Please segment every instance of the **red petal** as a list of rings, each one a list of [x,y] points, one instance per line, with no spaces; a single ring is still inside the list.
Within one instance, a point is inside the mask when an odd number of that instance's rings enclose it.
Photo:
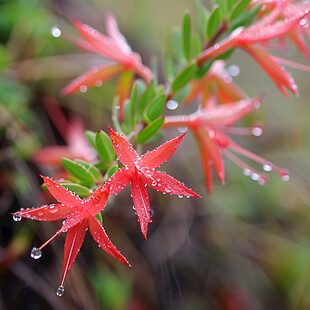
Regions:
[[[209,124],[213,124],[217,126],[222,125],[231,125],[239,120],[247,114],[254,108],[256,104],[260,102],[263,96],[258,97],[253,99],[249,99],[243,100],[236,102],[227,103],[223,105],[218,105],[215,107],[210,109],[206,109],[203,113],[200,118],[202,121],[206,121]]]
[[[78,207],[82,206],[82,199],[77,196],[73,194],[73,193],[66,189],[58,183],[42,175],[41,175],[47,188],[52,195],[61,203],[68,206],[69,207]]]
[[[182,138],[184,137],[185,133],[180,136],[174,138],[166,142],[160,146],[153,150],[141,156],[141,160],[139,161],[139,165],[150,168],[155,168],[159,166],[169,159],[178,147],[181,142]]]
[[[64,157],[69,158],[71,159],[76,158],[69,149],[68,146],[50,146],[38,150],[34,153],[33,158],[33,159],[37,164],[42,165],[55,166],[59,166],[61,163],[61,159]]]
[[[108,34],[122,51],[127,54],[131,54],[132,52],[131,48],[127,43],[126,39],[124,37],[120,32],[118,27],[117,22],[113,14],[109,13],[109,15],[108,13],[105,20],[106,22],[106,29]]]
[[[115,258],[126,265],[130,266],[130,265],[126,259],[115,247],[109,239],[104,229],[100,224],[95,217],[89,217],[89,229],[94,239],[102,249]]]
[[[117,64],[115,65],[105,65],[101,67],[93,69],[94,70],[89,71],[78,77],[62,90],[61,93],[63,96],[74,93],[80,91],[84,87],[91,88],[97,86],[101,86],[102,83],[112,78],[120,73],[125,69],[123,65]]]
[[[137,161],[138,157],[138,156],[133,147],[125,138],[124,136],[119,134],[113,130],[114,129],[109,128],[110,133],[110,137],[116,153],[118,158],[121,162],[123,165],[128,166],[134,165],[135,161]]]
[[[304,37],[303,37],[301,29],[295,29],[294,31],[290,31],[289,34],[290,39],[293,41],[296,46],[302,53],[306,58],[310,58],[310,55],[309,50],[305,41]]]
[[[149,175],[145,180],[145,181],[148,186],[165,193],[183,196],[190,197],[202,197],[196,193],[177,180],[170,176],[166,174],[159,171],[151,171]]]
[[[97,52],[108,58],[112,59],[117,62],[122,63],[127,63],[128,55],[123,53],[119,48],[117,44],[109,38],[105,36],[95,29],[85,24],[83,24],[76,19],[74,22],[77,29],[87,42],[89,42]]]
[[[37,208],[25,210],[18,211],[18,212],[22,217],[40,221],[54,221],[67,218],[74,210],[74,208],[61,204],[50,204],[52,205],[48,205]]]
[[[251,44],[247,45],[244,45],[243,48],[245,50],[252,56],[261,67],[270,77],[276,84],[280,89],[285,96],[286,94],[285,86],[289,89],[296,95],[298,94],[297,86],[289,73],[285,70],[283,66],[282,66],[274,60],[272,56],[263,49],[257,46]]]
[[[89,221],[85,220],[84,221],[74,226],[68,230],[65,243],[64,255],[63,276],[61,283],[61,285],[63,285],[67,274],[74,262],[81,247],[83,243],[86,231],[86,229],[88,226],[88,222]]]
[[[147,239],[147,235],[148,223],[152,222],[152,220],[150,216],[150,207],[149,198],[145,184],[139,177],[138,173],[136,170],[134,179],[131,181],[132,195],[134,204],[138,218],[140,223],[141,231],[145,238],[146,239]]]
[[[99,212],[103,210],[106,204],[107,200],[109,196],[110,183],[107,183],[103,186],[102,186],[95,191],[89,198],[84,201],[85,207],[90,215],[94,216],[98,214]]]
[[[110,186],[110,194],[113,195],[117,194],[127,186],[131,179],[126,168],[121,168],[123,169],[120,169],[111,177],[109,181],[111,185]]]

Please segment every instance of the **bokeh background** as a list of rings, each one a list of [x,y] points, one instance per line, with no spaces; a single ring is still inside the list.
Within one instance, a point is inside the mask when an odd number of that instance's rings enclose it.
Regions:
[[[45,1],[27,0],[0,1],[0,272],[0,309],[142,309],[221,309],[225,310],[310,309],[310,163],[309,159],[310,113],[310,74],[289,68],[299,87],[300,97],[283,97],[254,61],[243,52],[236,51],[226,66],[238,65],[240,72],[234,79],[249,96],[266,94],[260,109],[240,125],[246,125],[258,121],[264,122],[265,132],[261,137],[241,137],[237,142],[256,153],[291,171],[290,182],[283,182],[276,174],[270,173],[270,182],[264,187],[244,176],[239,168],[226,160],[226,185],[222,186],[217,181],[212,196],[207,196],[198,153],[190,133],[186,135],[179,149],[162,168],[204,196],[201,200],[165,196],[149,189],[154,214],[147,242],[140,232],[128,189],[109,201],[103,215],[105,228],[112,241],[130,261],[134,268],[125,267],[99,249],[88,235],[67,279],[65,294],[61,299],[54,294],[61,280],[64,236],[60,236],[45,248],[41,259],[34,261],[29,254],[32,247],[40,245],[59,228],[60,223],[36,223],[26,220],[17,223],[12,220],[11,214],[22,208],[38,206],[51,200],[42,190],[39,172],[53,176],[56,171],[35,165],[32,155],[39,147],[65,143],[44,107],[48,98],[54,98],[69,119],[80,117],[88,130],[106,129],[111,123],[110,107],[115,89],[114,80],[84,94],[61,97],[59,93],[72,79],[102,59],[85,54],[63,39],[53,37],[50,30],[56,24],[68,33],[76,33],[71,22],[74,17],[104,31],[104,15],[109,9],[116,15],[120,28],[135,51],[140,53],[145,64],[150,65],[155,54],[161,64],[163,51],[170,46],[172,28],[181,24],[184,10],[190,9],[194,22],[197,15],[194,1],[184,0],[159,1],[139,0],[90,0],[86,1],[72,0]],[[279,55],[301,63],[310,64],[290,45],[287,51]],[[176,130],[166,130],[165,139],[179,134]],[[170,114],[182,113],[184,107],[180,106]]]

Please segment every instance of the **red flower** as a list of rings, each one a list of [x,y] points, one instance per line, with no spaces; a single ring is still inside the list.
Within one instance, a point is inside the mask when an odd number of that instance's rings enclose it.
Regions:
[[[225,133],[245,135],[243,134],[249,134],[260,135],[262,131],[261,127],[245,128],[238,128],[231,126],[243,117],[253,109],[260,101],[261,97],[254,99],[250,99],[229,103],[222,105],[217,105],[213,96],[204,107],[193,114],[188,116],[176,116],[166,117],[164,127],[168,127],[185,126],[191,129],[196,138],[200,153],[207,187],[207,192],[211,194],[213,185],[212,166],[215,171],[221,183],[224,183],[225,177],[225,172],[222,154],[238,165],[243,169],[244,174],[251,176],[252,179],[257,181],[262,185],[268,181],[268,177],[264,174],[261,174],[249,166],[235,155],[229,151],[229,149],[262,164],[265,171],[269,171],[273,170],[282,176],[283,181],[289,178],[287,171],[281,169],[270,162],[255,154],[249,151],[244,149],[231,140]]]
[[[236,101],[243,99],[246,97],[241,90],[236,84],[232,82],[231,76],[225,71],[224,66],[224,61],[220,60],[216,60],[210,69],[204,77],[198,80],[194,80],[190,82],[190,90],[184,100],[185,103],[190,103],[194,100],[199,96],[201,96],[201,104],[204,105],[209,99],[211,95],[215,92],[217,98],[220,103],[224,103]]]
[[[106,18],[106,29],[109,36],[108,37],[102,34],[93,28],[76,20],[74,22],[77,29],[85,40],[86,41],[74,38],[68,38],[82,49],[90,52],[99,54],[115,62],[110,64],[99,67],[89,71],[80,76],[69,84],[62,92],[63,95],[67,95],[78,91],[85,92],[89,88],[102,85],[102,83],[115,76],[123,72],[130,71],[136,73],[144,79],[148,84],[152,79],[152,72],[146,67],[142,65],[140,56],[136,53],[132,52],[130,47],[127,43],[125,39],[119,31],[115,18],[112,14],[108,14]]]
[[[63,187],[58,183],[46,177],[42,176],[45,184],[49,191],[60,203],[43,206],[39,208],[18,211],[13,216],[14,220],[19,221],[23,217],[41,221],[54,221],[64,219],[62,226],[52,237],[39,248],[33,248],[31,252],[31,256],[36,259],[41,258],[41,250],[60,233],[68,231],[65,243],[64,256],[63,275],[61,284],[57,291],[57,295],[60,296],[64,293],[64,282],[67,274],[74,262],[83,242],[87,228],[89,228],[90,232],[94,239],[102,249],[123,263],[129,265],[127,261],[115,247],[109,239],[101,225],[95,217],[105,206],[109,193],[110,182],[99,188],[87,199],[82,199],[72,193]]]
[[[124,136],[117,133],[110,129],[110,137],[119,160],[125,167],[117,171],[111,178],[111,183],[110,194],[116,194],[122,190],[130,183],[132,191],[132,195],[141,228],[142,233],[147,239],[147,233],[148,223],[152,222],[150,214],[150,209],[149,198],[146,187],[148,186],[162,192],[181,196],[194,197],[201,197],[197,194],[183,185],[183,184],[172,177],[154,169],[165,162],[172,155],[179,145],[184,135],[184,134],[168,141],[152,151],[145,154],[140,157],[133,148],[131,144],[126,140]]]
[[[270,13],[257,23],[245,29],[241,28],[236,29],[228,38],[202,52],[198,57],[197,62],[199,66],[207,60],[217,56],[232,48],[239,47],[243,49],[251,55],[276,84],[284,95],[287,95],[286,88],[287,88],[297,95],[297,87],[289,73],[285,70],[273,56],[266,52],[266,50],[256,44],[264,44],[273,39],[278,39],[286,35],[292,31],[297,31],[305,26],[300,22],[306,20],[310,12],[309,4],[306,9],[295,10],[291,10],[286,19],[279,21],[276,20],[286,8],[288,1],[277,1],[277,5]]]

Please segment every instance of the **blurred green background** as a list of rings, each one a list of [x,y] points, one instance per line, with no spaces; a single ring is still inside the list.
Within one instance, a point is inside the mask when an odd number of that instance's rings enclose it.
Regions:
[[[29,253],[32,247],[41,244],[58,229],[59,223],[40,224],[25,220],[19,223],[13,222],[11,214],[22,208],[37,206],[51,199],[41,191],[39,173],[53,175],[55,171],[37,166],[32,159],[33,154],[39,147],[64,143],[44,107],[45,98],[55,98],[68,118],[81,117],[87,130],[107,129],[111,122],[110,108],[115,89],[113,81],[86,93],[62,97],[58,94],[71,80],[102,59],[85,54],[63,39],[51,37],[50,29],[56,24],[69,33],[76,33],[71,23],[74,17],[104,32],[104,14],[108,9],[115,14],[120,28],[134,50],[140,53],[146,65],[150,65],[152,56],[157,55],[160,63],[163,52],[171,42],[171,29],[181,24],[184,10],[190,9],[194,21],[197,14],[194,1],[177,0],[167,1],[160,0],[96,1],[60,0],[56,1],[14,0],[0,2],[0,219],[1,226],[0,253],[0,309],[185,309],[225,309],[230,310],[255,309],[310,309],[310,169],[309,74],[288,67],[299,87],[300,97],[284,97],[248,55],[237,50],[226,66],[237,65],[241,73],[233,79],[250,97],[265,94],[261,108],[244,122],[262,121],[266,132],[260,137],[242,137],[235,140],[242,146],[291,171],[290,182],[282,182],[278,176],[271,173],[269,183],[263,187],[242,174],[239,168],[226,160],[226,186],[221,186],[217,180],[213,195],[207,197],[198,152],[189,132],[172,159],[162,168],[204,196],[201,200],[165,196],[149,189],[154,214],[147,242],[140,232],[128,189],[110,200],[103,216],[105,228],[112,241],[129,260],[133,268],[123,266],[100,250],[88,236],[67,278],[65,295],[60,299],[55,293],[61,279],[64,239],[62,235],[45,249],[42,258],[37,261],[31,259]],[[307,64],[293,46],[280,56],[302,63]],[[166,138],[178,135],[176,130],[165,131]],[[181,104],[173,114],[183,113]]]

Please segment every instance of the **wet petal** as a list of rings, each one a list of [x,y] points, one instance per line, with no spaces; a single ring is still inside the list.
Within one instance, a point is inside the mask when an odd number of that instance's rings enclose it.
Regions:
[[[127,169],[125,168],[121,168],[123,169],[119,169],[110,179],[109,182],[111,183],[110,190],[110,194],[113,195],[117,194],[118,193],[124,189],[128,184],[130,182],[131,178]]]

